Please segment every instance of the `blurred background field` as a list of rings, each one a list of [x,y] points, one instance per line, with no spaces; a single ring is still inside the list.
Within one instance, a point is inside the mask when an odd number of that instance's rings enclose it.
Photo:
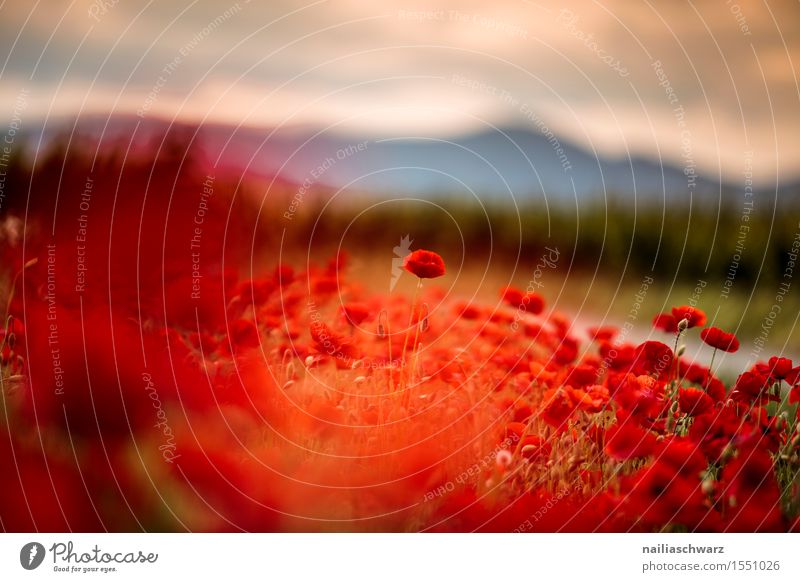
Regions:
[[[24,216],[34,206],[51,205],[57,191],[63,205],[79,198],[89,175],[94,180],[93,199],[122,197],[126,188],[146,190],[151,197],[169,198],[176,189],[196,189],[208,173],[216,174],[215,189],[230,214],[226,219],[228,232],[244,241],[255,273],[272,267],[281,259],[292,264],[321,263],[342,249],[349,253],[354,277],[381,294],[389,291],[394,248],[406,234],[412,239],[411,247],[437,249],[451,268],[446,283],[457,296],[495,300],[500,287],[511,284],[526,288],[547,248],[558,250],[558,261],[539,270],[537,288],[553,307],[591,322],[624,323],[635,303],[640,303],[634,324],[639,338],[650,333],[650,321],[655,314],[692,301],[707,312],[713,324],[736,332],[742,340],[741,358],[769,323],[766,343],[776,352],[794,353],[800,339],[796,322],[800,307],[799,282],[792,282],[792,246],[800,235],[800,213],[794,196],[759,194],[743,222],[743,195],[699,196],[694,203],[660,203],[650,196],[637,203],[612,194],[568,202],[561,198],[549,200],[543,195],[520,196],[515,205],[489,196],[470,198],[442,193],[423,199],[411,196],[335,190],[320,184],[307,189],[286,179],[240,176],[210,167],[200,142],[186,149],[184,130],[162,136],[162,144],[125,154],[121,146],[102,149],[89,138],[68,150],[57,140],[35,160],[22,148],[11,159],[6,176],[4,212]],[[782,283],[789,283],[778,316],[766,322]],[[645,276],[654,280],[637,300]]]

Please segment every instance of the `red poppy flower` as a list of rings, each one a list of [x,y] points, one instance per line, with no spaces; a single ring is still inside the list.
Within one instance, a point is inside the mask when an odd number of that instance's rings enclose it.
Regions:
[[[434,252],[425,250],[416,250],[405,257],[403,267],[407,271],[422,279],[429,278],[436,278],[445,274],[445,265],[441,256]]]
[[[287,265],[280,264],[276,268],[273,274],[273,281],[282,286],[286,286],[292,283],[294,279],[294,270],[291,266]]]
[[[569,385],[576,388],[582,388],[596,383],[598,374],[598,368],[592,365],[583,364],[575,366],[568,374],[565,380],[565,385]]]
[[[526,431],[526,424],[522,422],[510,422],[505,426],[503,438],[511,446],[512,450],[520,440]]]
[[[503,301],[514,308],[518,308],[521,304],[525,294],[519,289],[510,285],[500,289],[500,294]]]
[[[634,360],[636,356],[635,347],[629,344],[623,344],[616,347],[614,344],[605,342],[600,345],[600,354],[609,367],[614,370],[622,370],[631,364]]]
[[[669,437],[663,441],[663,447],[658,452],[658,461],[673,468],[673,475],[696,478],[707,468],[708,463],[696,444],[689,439],[678,437]]]
[[[739,376],[731,393],[731,397],[737,402],[752,403],[765,403],[771,400],[777,400],[777,397],[767,394],[767,390],[769,382],[769,378],[757,372],[752,371],[748,371]]]
[[[606,432],[606,453],[614,459],[623,460],[648,456],[653,452],[656,446],[656,438],[652,433],[641,428],[629,419],[608,428]]]
[[[315,295],[329,295],[335,293],[339,290],[339,280],[333,276],[321,276],[312,279],[311,288]]]
[[[702,390],[692,387],[680,388],[678,401],[679,401],[680,410],[684,413],[690,416],[697,416],[703,414],[712,410],[714,406],[714,402],[709,395]]]
[[[348,323],[353,326],[360,326],[371,314],[369,307],[362,303],[351,302],[341,306],[341,311]]]
[[[609,342],[617,336],[619,332],[619,328],[612,326],[598,326],[596,327],[591,327],[587,328],[587,332],[590,338],[599,342]]]
[[[674,441],[669,443],[660,451],[656,462],[638,472],[634,477],[634,484],[626,500],[631,510],[639,516],[639,522],[649,528],[660,527],[665,523],[681,524],[691,530],[715,529],[719,527],[714,514],[709,511],[706,497],[702,490],[699,474],[706,464],[702,456],[693,451],[693,445],[684,441]]]
[[[559,345],[553,354],[553,361],[561,365],[571,364],[577,358],[579,349],[579,344],[574,338],[564,337]]]
[[[757,446],[741,448],[736,457],[723,468],[720,480],[723,487],[722,496],[732,509],[730,519],[729,529],[736,531],[744,531],[755,532],[782,529],[781,516],[778,508],[780,503],[780,491],[774,472],[773,462],[768,453]]]
[[[655,374],[657,377],[668,373],[671,368],[673,361],[673,353],[670,347],[660,342],[654,341],[647,341],[636,347],[636,354],[633,366],[633,372],[638,375],[647,374]]]
[[[617,403],[632,416],[641,419],[652,418],[661,415],[665,406],[663,382],[659,382],[648,376],[639,376],[627,375],[616,387],[614,391],[614,398]]]
[[[310,326],[310,334],[316,348],[321,354],[326,354],[332,357],[344,360],[356,360],[359,356],[359,352],[357,348],[350,339],[344,337],[334,332],[326,325],[320,322],[312,322]]]
[[[710,328],[703,329],[700,334],[702,340],[708,345],[720,350],[727,352],[736,352],[739,348],[740,345],[738,340],[733,333],[727,333],[716,327],[708,327]]]
[[[558,429],[566,429],[566,424],[576,410],[577,406],[566,389],[561,388],[547,390],[544,395],[544,399],[545,403],[541,411],[541,417],[545,422]]]
[[[725,399],[727,392],[724,384],[720,380],[710,374],[703,385],[707,394],[716,402],[720,402]]]
[[[688,435],[691,441],[696,443],[706,457],[715,462],[719,460],[728,446],[736,437],[736,433],[741,430],[742,421],[736,414],[733,407],[723,407],[718,411],[714,411],[696,417],[691,425]]]
[[[762,371],[774,380],[785,380],[792,376],[793,369],[791,360],[783,357],[771,357],[766,366],[763,367]]]
[[[677,320],[669,313],[662,313],[655,316],[652,323],[654,328],[660,329],[668,333],[673,333],[677,332]]]
[[[683,358],[680,358],[678,362],[680,377],[692,383],[699,384],[703,384],[707,381],[709,373],[709,369],[701,365],[694,362],[690,362]]]
[[[672,308],[672,315],[676,322],[680,323],[684,318],[688,323],[688,328],[696,327],[705,325],[707,320],[706,314],[701,310],[691,306],[684,306],[686,305]]]
[[[251,322],[243,319],[239,319],[230,323],[229,336],[231,343],[234,348],[250,348],[258,346],[260,342],[259,332],[256,326]]]
[[[524,295],[522,299],[522,307],[525,311],[534,315],[538,315],[543,312],[545,305],[544,300],[541,295],[531,292]]]
[[[481,312],[480,308],[468,302],[460,302],[455,305],[455,310],[459,315],[461,317],[468,320],[476,320],[481,316]]]

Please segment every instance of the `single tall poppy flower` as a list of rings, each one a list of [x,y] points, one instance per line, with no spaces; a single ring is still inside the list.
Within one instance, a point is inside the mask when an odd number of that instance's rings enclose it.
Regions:
[[[425,250],[416,250],[405,257],[403,264],[404,269],[422,279],[439,277],[445,274],[445,265],[441,256],[434,252]]]
[[[709,327],[701,331],[700,336],[703,341],[710,346],[726,352],[736,352],[740,346],[739,342],[735,335],[731,333],[727,333],[716,327]]]
[[[691,306],[687,306],[674,307],[671,311],[675,321],[679,323],[685,319],[688,323],[687,328],[690,328],[705,325],[707,320],[706,314],[700,309]]]

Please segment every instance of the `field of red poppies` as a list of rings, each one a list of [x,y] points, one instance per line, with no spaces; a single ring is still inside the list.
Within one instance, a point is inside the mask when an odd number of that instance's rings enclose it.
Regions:
[[[230,228],[231,204],[206,182],[175,182],[186,197],[148,196],[135,180],[159,181],[132,168],[130,179],[117,179],[117,196],[103,196],[80,175],[74,190],[27,205],[27,212],[7,213],[2,224],[3,288],[7,311],[2,340],[2,407],[0,417],[0,525],[5,531],[788,531],[800,528],[799,367],[779,356],[757,364],[726,384],[716,376],[712,361],[690,361],[683,353],[683,341],[694,333],[720,353],[738,350],[738,338],[718,328],[695,306],[680,306],[654,317],[653,339],[637,345],[616,327],[580,327],[531,289],[502,287],[495,301],[483,303],[446,292],[453,274],[435,250],[410,249],[397,268],[411,292],[371,293],[349,275],[347,251],[324,260],[254,266],[246,228]]]

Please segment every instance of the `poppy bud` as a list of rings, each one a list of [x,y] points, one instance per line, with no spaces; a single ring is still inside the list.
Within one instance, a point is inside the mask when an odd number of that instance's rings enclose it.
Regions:
[[[388,312],[384,309],[379,313],[378,317],[377,334],[380,339],[385,339],[386,335],[386,329],[384,325],[384,321],[388,319]]]
[[[427,331],[428,327],[428,317],[429,311],[428,304],[424,303],[421,309],[421,313],[419,319],[420,323],[420,330],[423,332]]]
[[[685,331],[689,326],[689,320],[685,318],[679,321],[678,326],[678,331],[681,332]]]

